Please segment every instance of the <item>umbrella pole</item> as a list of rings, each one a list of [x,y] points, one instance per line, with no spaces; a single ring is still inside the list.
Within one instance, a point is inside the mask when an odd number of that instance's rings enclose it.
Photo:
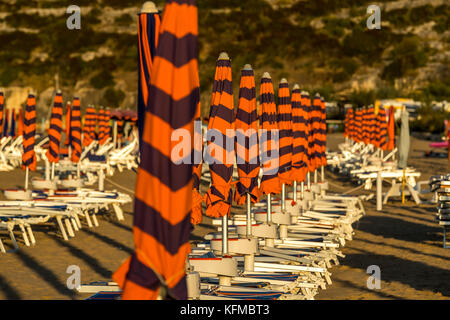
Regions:
[[[55,164],[56,163],[52,162],[51,169],[51,179],[52,181],[55,177]]]
[[[302,181],[301,184],[301,197],[303,200],[304,196],[304,181]]]
[[[297,182],[295,179],[293,182],[293,201],[296,202],[297,202]]]
[[[402,185],[402,204],[405,204],[405,174],[406,168],[403,168],[403,172]]]
[[[317,169],[315,169],[314,174],[314,183],[316,184],[318,180],[318,176]]]
[[[307,172],[307,187],[309,191],[311,187],[310,173],[311,172]]]
[[[117,126],[117,122],[115,119],[113,122],[113,141],[114,149],[117,149],[117,133],[118,129]]]
[[[249,193],[247,193],[246,203],[247,215],[247,228],[246,230],[247,234],[247,238],[250,238],[251,236],[252,231],[251,216],[251,197]]]
[[[50,164],[47,158],[45,160],[45,180],[48,181],[50,180]]]
[[[222,218],[222,255],[224,256],[228,254],[228,216],[226,215],[225,214]]]
[[[28,190],[28,186],[29,174],[29,169],[27,165],[25,173],[25,185],[24,189],[27,190]]]
[[[269,225],[272,221],[271,217],[272,213],[271,202],[271,194],[270,192],[267,196],[267,223],[269,223]]]
[[[286,194],[286,186],[283,182],[282,186],[281,199],[281,210],[284,211],[286,210],[286,200],[285,202]]]
[[[322,165],[321,170],[321,182],[324,183],[325,181],[325,180],[324,165],[323,167]]]

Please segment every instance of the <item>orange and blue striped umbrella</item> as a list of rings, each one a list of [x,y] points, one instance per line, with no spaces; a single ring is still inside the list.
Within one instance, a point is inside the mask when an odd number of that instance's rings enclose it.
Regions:
[[[153,60],[158,43],[159,38],[160,20],[158,10],[154,7],[143,7],[138,16],[138,95],[138,126],[140,143],[142,140],[142,136],[144,124],[145,112],[148,107],[149,88],[151,80]]]
[[[376,123],[376,119],[375,110],[373,105],[370,105],[367,111],[368,113],[368,117],[369,137],[369,143],[372,144],[377,147],[376,134],[376,128],[377,124]]]
[[[194,119],[198,113],[199,101],[199,85],[197,51],[198,22],[197,9],[193,0],[167,0],[160,30],[159,42],[153,62],[149,101],[149,107],[146,113],[142,143],[142,153],[135,194],[135,212],[133,229],[135,248],[134,254],[116,271],[113,278],[123,290],[122,299],[142,300],[157,299],[161,286],[165,286],[170,297],[176,299],[187,299],[185,264],[190,249],[189,238],[192,227],[190,220],[192,205],[192,166],[190,162],[193,150],[191,140],[194,133]],[[190,137],[184,137],[185,152],[173,158],[172,151],[179,147],[180,142],[172,140],[173,131],[181,129],[188,131]]]
[[[303,90],[302,95],[302,104],[307,115],[306,117],[307,127],[307,134],[308,132],[307,139],[308,143],[307,154],[307,172],[312,172],[315,170],[314,163],[314,137],[312,123],[314,112],[313,114],[313,109],[309,93]]]
[[[353,108],[350,107],[346,109],[345,122],[345,129],[344,136],[350,139],[354,139],[354,132],[353,123],[354,117]]]
[[[292,164],[292,176],[294,181],[304,182],[306,178],[306,174],[308,166],[308,139],[309,135],[308,116],[308,111],[302,97],[300,87],[296,84],[293,89],[291,98],[292,108],[293,147]]]
[[[34,149],[36,128],[36,98],[31,92],[28,96],[25,111],[24,127],[23,142],[22,167],[23,170],[27,167],[32,171],[36,171],[36,157]]]
[[[80,100],[78,97],[74,97],[71,109],[70,122],[70,140],[72,149],[71,160],[72,162],[77,163],[80,159],[82,151],[81,138],[81,113]]]
[[[101,144],[102,140],[104,143],[105,139],[105,132],[106,128],[105,123],[105,109],[101,107],[100,106],[99,112],[98,110],[97,117],[98,133],[97,135],[99,143]]]
[[[83,128],[83,146],[89,146],[95,139],[95,123],[96,119],[95,110],[93,106],[88,106],[86,109],[85,118]]]
[[[263,174],[260,185],[260,192],[265,195],[280,193],[281,189],[278,173],[279,167],[279,140],[278,129],[277,112],[275,102],[272,80],[269,73],[265,72],[261,78],[260,95],[260,107],[261,111],[260,124],[260,128],[262,129],[260,137],[260,149],[263,172]]]
[[[258,178],[260,168],[258,138],[258,119],[256,107],[256,93],[254,72],[250,65],[245,65],[241,72],[241,76],[239,94],[239,103],[236,115],[235,128],[236,126],[236,141],[235,146],[236,154],[236,158],[239,180],[236,185],[235,202],[240,205],[245,204],[246,200],[246,195],[249,194],[252,202],[256,203],[259,197]]]
[[[363,113],[362,109],[357,109],[355,112],[355,141],[358,143],[363,141],[363,116],[362,118]]]
[[[211,217],[222,217],[230,213],[232,198],[232,192],[231,183],[233,171],[234,156],[234,141],[235,137],[234,130],[234,113],[231,62],[227,54],[223,52],[219,57],[216,63],[216,69],[214,82],[213,86],[208,128],[208,151],[207,155],[211,177],[211,185],[204,198],[207,207],[206,214]]]
[[[320,166],[326,166],[327,162],[326,155],[326,148],[327,134],[326,113],[326,106],[325,101],[323,97],[321,97],[321,101],[320,105],[321,109],[320,133],[319,137],[320,143]]]
[[[4,94],[2,90],[0,88],[0,138],[2,137],[3,127],[3,123],[4,105]]]
[[[377,127],[379,128],[378,133],[378,147],[385,151],[387,150],[387,140],[386,142],[388,125],[386,119],[386,112],[384,108],[380,107],[378,112],[377,119]]]
[[[288,82],[286,79],[282,79],[279,84],[278,99],[278,118],[279,140],[279,167],[278,176],[281,184],[292,185],[292,156],[293,142],[292,119],[292,108]]]
[[[51,163],[55,163],[59,162],[59,150],[61,138],[62,124],[62,119],[63,109],[62,105],[63,101],[61,92],[57,92],[54,99],[54,104],[52,110],[50,121],[50,127],[48,132],[49,140],[49,146],[48,150],[46,154],[47,158]]]
[[[310,117],[312,132],[312,160],[311,158],[312,163],[312,167],[313,171],[320,167],[321,159],[321,102],[319,94],[316,94],[313,100],[312,107],[310,110]]]
[[[394,149],[395,145],[395,123],[394,108],[395,107],[391,106],[389,111],[388,128],[388,144],[387,148],[390,152],[391,151]]]

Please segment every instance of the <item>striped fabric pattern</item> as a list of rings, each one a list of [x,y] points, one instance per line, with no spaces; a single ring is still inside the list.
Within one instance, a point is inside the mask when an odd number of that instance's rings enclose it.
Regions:
[[[322,119],[321,114],[321,104],[320,95],[316,94],[313,100],[312,107],[310,115],[311,115],[310,122],[311,120],[312,136],[313,143],[312,152],[312,160],[311,158],[312,163],[313,171],[317,169],[320,165],[321,161],[321,156],[322,134],[321,123]]]
[[[293,146],[292,163],[292,176],[293,180],[301,182],[305,181],[308,163],[308,138],[309,134],[308,119],[308,111],[304,103],[299,86],[295,85],[292,91],[292,95],[291,99],[292,109]]]
[[[46,153],[47,159],[52,163],[57,163],[59,160],[59,150],[61,138],[62,124],[62,113],[63,115],[62,105],[63,101],[61,92],[56,92],[50,120],[50,125],[48,133],[49,139],[49,147]]]
[[[369,139],[369,143],[375,145],[375,147],[377,143],[376,140],[376,119],[375,110],[372,104],[367,110],[368,116]]]
[[[239,103],[236,115],[236,120],[235,124],[236,130],[236,142],[235,146],[239,180],[236,185],[235,202],[240,205],[246,204],[246,195],[249,194],[253,203],[257,202],[259,198],[258,177],[260,168],[258,138],[258,117],[256,107],[256,93],[254,73],[250,66],[246,66],[241,72],[239,95]]]
[[[148,103],[149,89],[152,71],[153,59],[158,44],[160,24],[160,18],[158,14],[154,13],[139,13],[138,18],[138,96],[138,123],[139,137],[141,146],[145,115],[145,112],[148,107]]]
[[[292,118],[292,108],[290,95],[288,82],[284,79],[279,83],[278,100],[278,117],[279,139],[280,148],[279,151],[279,170],[278,174],[281,184],[292,185],[292,163],[293,141]]]
[[[357,109],[355,112],[355,122],[354,120],[355,126],[355,141],[357,142],[361,142],[363,141],[363,137],[362,132],[363,134],[362,120],[363,122],[362,115],[362,109]]]
[[[231,209],[232,193],[231,183],[233,171],[235,134],[234,133],[234,110],[232,80],[231,66],[231,62],[226,54],[221,54],[217,60],[215,76],[212,92],[211,104],[207,136],[208,140],[208,145],[207,154],[212,183],[204,198],[206,205],[206,215],[213,217],[221,217],[229,214]]]
[[[326,166],[327,162],[326,153],[327,129],[326,118],[326,106],[325,101],[323,97],[321,97],[320,102],[321,112],[320,133],[319,138],[320,136],[320,166]]]
[[[260,107],[261,111],[260,124],[261,131],[260,138],[260,149],[263,173],[260,185],[260,194],[273,194],[280,193],[281,189],[278,175],[279,165],[279,143],[277,113],[275,102],[273,84],[269,74],[265,73],[261,79],[260,92]]]
[[[314,150],[315,146],[314,142],[313,125],[313,119],[314,115],[313,108],[311,101],[310,96],[308,92],[302,92],[302,104],[307,113],[307,118],[308,136],[307,138],[308,142],[307,155],[308,159],[307,164],[307,172],[313,172],[315,169],[315,165],[314,158],[315,152]]]
[[[370,119],[369,113],[367,108],[363,108],[362,111],[362,136],[364,144],[366,144],[366,145],[370,143]]]
[[[185,129],[193,136],[194,130],[194,120],[199,104],[199,84],[197,54],[197,42],[198,30],[197,9],[193,0],[167,0],[160,30],[159,42],[154,59],[149,97],[149,108],[146,114],[143,136],[142,153],[136,188],[134,225],[133,229],[135,246],[135,252],[116,272],[113,277],[123,290],[122,299],[156,299],[161,285],[165,286],[170,297],[177,299],[187,299],[187,292],[185,276],[185,261],[190,250],[189,237],[191,230],[190,216],[192,205],[192,165],[184,163],[178,164],[171,158],[172,150],[180,143],[171,139],[174,130]],[[191,146],[182,157],[189,160],[193,151]]]
[[[36,99],[33,94],[29,94],[27,100],[25,111],[24,127],[23,144],[22,165],[22,169],[29,168],[29,170],[34,171],[36,170],[36,157],[34,149],[36,128]]]
[[[97,115],[98,133],[98,140],[101,145],[105,140],[105,129],[106,131],[105,122],[105,109],[101,107],[98,112]]]
[[[3,127],[3,123],[4,105],[4,95],[3,91],[0,91],[0,138],[2,137]]]
[[[388,127],[385,109],[381,107],[378,112],[377,119],[377,125],[379,129],[378,132],[379,132],[378,139],[378,147],[385,151],[387,150],[387,133]]]
[[[95,129],[96,119],[95,110],[93,106],[88,106],[86,109],[85,118],[83,128],[83,146],[89,146],[95,139]]]
[[[70,124],[70,138],[72,151],[71,158],[71,162],[77,163],[80,159],[81,154],[82,150],[81,139],[81,113],[80,100],[78,97],[74,97],[71,109]]]

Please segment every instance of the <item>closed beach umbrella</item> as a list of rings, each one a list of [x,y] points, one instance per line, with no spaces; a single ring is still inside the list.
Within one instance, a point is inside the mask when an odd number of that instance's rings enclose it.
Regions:
[[[256,106],[256,93],[254,72],[250,65],[245,65],[241,72],[241,76],[239,94],[239,103],[236,115],[236,120],[235,124],[236,130],[236,159],[238,170],[239,180],[236,185],[235,202],[240,205],[245,204],[247,195],[251,196],[251,202],[256,203],[259,197],[258,182],[258,177],[260,168],[258,138],[258,118]]]
[[[301,95],[300,87],[297,84],[293,87],[291,100],[292,108],[292,119],[293,141],[292,166],[292,177],[294,181],[305,182],[308,163],[308,138],[309,134],[308,119],[308,110],[307,110]]]
[[[49,139],[49,147],[46,153],[47,158],[51,163],[55,163],[59,162],[59,150],[61,138],[62,125],[62,121],[63,107],[62,108],[63,101],[61,92],[60,91],[56,93],[54,100],[54,104],[52,110],[50,121],[50,125],[48,133]]]
[[[4,105],[4,94],[1,88],[0,89],[0,138],[2,137],[3,129],[3,123]]]
[[[286,79],[282,79],[279,84],[278,99],[278,118],[279,140],[279,170],[278,174],[281,185],[292,185],[292,154],[293,144],[292,121],[292,109],[291,100],[288,83]]]
[[[378,147],[384,151],[388,150],[387,149],[387,140],[386,142],[387,134],[387,129],[388,127],[386,119],[386,112],[384,108],[380,106],[377,116],[377,121],[379,129],[378,134]]]
[[[260,106],[261,110],[260,127],[262,130],[260,138],[260,149],[263,172],[263,174],[260,185],[260,192],[265,195],[280,193],[281,191],[278,174],[279,164],[279,144],[278,129],[277,112],[275,102],[272,80],[269,73],[265,72],[261,80],[260,91]]]
[[[96,119],[95,110],[93,106],[87,106],[86,111],[85,118],[83,128],[83,146],[88,146],[94,141],[95,137],[95,123]]]
[[[326,166],[327,162],[326,155],[326,148],[327,134],[326,113],[326,106],[325,101],[323,97],[321,97],[321,104],[320,102],[321,110],[320,135],[319,134],[320,139],[320,156],[321,160],[320,163],[321,167]]]
[[[355,141],[358,143],[363,141],[363,137],[362,134],[363,130],[362,121],[363,121],[362,114],[362,109],[357,109],[355,113]]]
[[[401,114],[401,127],[399,140],[398,145],[398,156],[399,154],[398,167],[401,169],[406,168],[407,164],[408,157],[410,145],[410,141],[409,120],[409,115],[407,111],[403,110]]]
[[[81,139],[81,114],[80,99],[77,97],[75,97],[71,108],[70,125],[70,138],[72,151],[71,158],[71,162],[77,163],[80,159],[81,154],[82,150]]]
[[[190,140],[194,133],[194,121],[199,103],[199,86],[197,52],[197,43],[198,29],[197,10],[194,0],[167,1],[162,20],[159,42],[153,62],[148,109],[146,113],[142,140],[140,168],[138,172],[135,196],[133,233],[134,237],[135,253],[116,271],[113,278],[123,290],[122,299],[141,300],[157,299],[163,285],[167,289],[167,295],[175,299],[187,300],[187,292],[185,272],[185,264],[190,248],[189,238],[192,227],[190,220],[192,205],[192,166],[189,161],[176,162],[172,155],[172,150],[179,145],[179,141],[173,141],[172,135],[176,129],[186,129],[190,135],[188,149],[182,156],[189,160],[193,151]]]
[[[211,186],[204,197],[207,208],[206,215],[213,217],[223,217],[230,213],[232,197],[231,181],[233,172],[234,152],[234,113],[232,84],[231,61],[226,53],[221,53],[216,64],[216,69],[214,82],[213,86],[208,128],[208,159],[211,176]]]
[[[138,16],[138,116],[138,126],[140,143],[142,142],[142,138],[145,114],[145,112],[148,107],[149,88],[151,79],[152,72],[153,58],[155,54],[158,42],[160,23],[160,19],[158,11],[153,2],[146,2]]]
[[[308,135],[307,138],[308,142],[307,155],[308,160],[307,161],[307,173],[315,171],[314,152],[314,136],[312,124],[314,112],[313,114],[313,108],[311,102],[310,96],[308,92],[303,91],[301,101],[302,99],[302,105],[307,114],[306,120],[307,122],[307,131]]]
[[[395,123],[394,108],[392,105],[389,110],[388,129],[388,145],[387,149],[390,151],[394,149],[395,145]]]
[[[22,165],[22,169],[28,169],[32,171],[36,171],[36,157],[34,149],[35,142],[36,126],[36,99],[33,93],[30,93],[28,96],[25,111],[24,127],[23,144]]]
[[[313,100],[311,112],[311,120],[313,147],[313,153],[312,158],[313,166],[313,170],[316,170],[321,164],[321,139],[322,141],[321,132],[321,104],[320,95],[316,93]]]
[[[106,140],[105,137],[106,133],[105,116],[105,109],[101,107],[100,108],[97,115],[98,127],[98,133],[97,137],[98,137],[99,144],[103,144]]]

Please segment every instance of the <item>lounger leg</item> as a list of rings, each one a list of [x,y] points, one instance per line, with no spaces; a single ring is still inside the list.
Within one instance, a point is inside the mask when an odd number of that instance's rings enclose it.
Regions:
[[[32,231],[31,226],[28,225],[26,228],[28,232],[30,239],[32,245],[35,245],[36,243],[36,241],[34,235]]]
[[[81,229],[82,227],[81,221],[80,220],[78,214],[77,215],[76,213],[74,218],[78,226],[78,229]]]
[[[113,207],[116,214],[116,216],[119,221],[124,220],[123,211],[121,208],[118,204],[113,204]]]
[[[73,227],[75,231],[79,231],[79,229],[75,218],[73,217],[71,217],[70,220],[72,223]]]
[[[5,248],[1,239],[0,240],[0,252],[5,253],[6,253],[6,252]]]
[[[56,218],[58,225],[63,237],[63,239],[67,241],[68,239],[68,237],[65,230],[62,222],[62,218],[59,216],[57,217]]]
[[[23,238],[26,246],[30,246],[30,243],[28,238],[27,233],[23,225],[21,223],[19,226],[22,232]]]
[[[9,230],[9,234],[14,247],[14,251],[18,250],[19,248],[13,232],[12,230]]]
[[[68,233],[70,237],[74,237],[75,235],[70,222],[68,218],[64,219]]]
[[[93,227],[88,211],[85,211],[85,217],[89,228],[92,228]]]
[[[92,219],[95,226],[98,227],[99,225],[98,221],[96,217],[96,215],[94,212],[92,215]]]

